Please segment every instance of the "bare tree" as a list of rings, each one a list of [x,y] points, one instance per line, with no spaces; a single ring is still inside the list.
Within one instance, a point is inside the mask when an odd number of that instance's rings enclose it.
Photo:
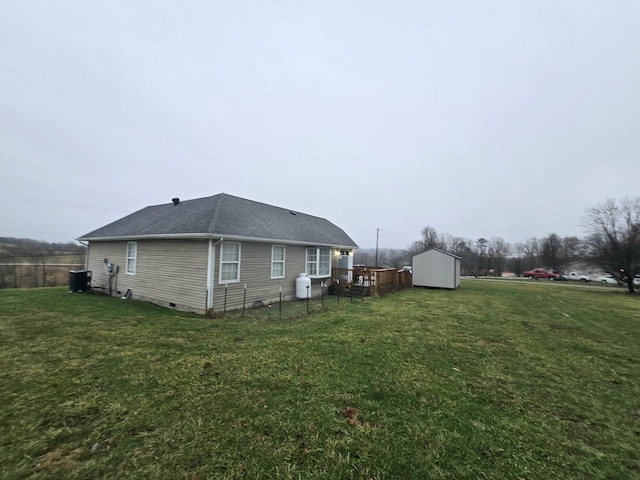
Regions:
[[[524,261],[523,259],[524,255],[523,244],[519,243],[515,243],[512,250],[514,255],[509,258],[506,263],[507,263],[508,267],[516,276],[520,276],[524,270]]]
[[[588,256],[594,262],[626,283],[630,294],[635,292],[633,282],[635,275],[640,274],[640,197],[619,200],[609,199],[603,203],[588,210],[584,218],[584,224],[589,234],[585,241]]]
[[[445,248],[445,242],[443,236],[437,233],[436,229],[430,226],[424,226],[421,231],[422,239],[413,242],[409,248],[410,252],[414,255],[434,248],[443,249]]]
[[[494,270],[494,274],[497,276],[501,276],[504,269],[506,257],[509,255],[511,249],[509,243],[505,242],[505,240],[500,237],[495,237],[490,240],[488,250],[489,268]]]
[[[537,239],[533,237],[522,243],[515,243],[511,249],[511,251],[515,254],[507,260],[508,268],[510,268],[517,276],[521,276],[524,271],[529,270],[538,266],[539,248],[539,244]]]
[[[554,271],[558,271],[564,262],[561,258],[561,251],[563,247],[562,239],[557,234],[553,233],[542,239],[540,247],[540,257],[545,267],[547,267]]]
[[[527,270],[535,268],[538,266],[539,256],[540,250],[538,241],[536,237],[532,237],[521,244],[521,246],[523,253],[523,266],[524,270]]]
[[[573,236],[565,237],[562,241],[561,254],[564,264],[573,262],[584,258],[584,254],[583,247],[581,240],[577,237]]]
[[[448,235],[444,235],[445,243],[445,249],[450,253],[461,258],[461,270],[463,275],[473,274],[475,275],[477,271],[477,266],[476,255],[472,247],[473,243],[470,239]]]
[[[474,269],[474,274],[477,278],[478,275],[486,275],[488,270],[486,255],[489,241],[482,237],[477,239],[475,245],[475,253],[473,265]]]

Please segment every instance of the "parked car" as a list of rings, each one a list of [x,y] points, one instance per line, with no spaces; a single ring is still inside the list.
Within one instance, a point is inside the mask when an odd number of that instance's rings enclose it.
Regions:
[[[544,279],[555,280],[559,279],[560,275],[554,272],[549,271],[543,268],[535,268],[535,269],[528,271],[523,272],[522,276],[532,279]]]
[[[606,274],[597,278],[597,281],[603,283],[607,284],[618,285],[618,280],[610,274]]]
[[[561,276],[561,279],[566,280],[572,280],[576,281],[589,282],[592,280],[589,276],[580,274],[579,272],[570,272]]]
[[[622,286],[626,285],[625,280],[619,280],[611,274],[607,274],[597,278],[597,281],[607,284],[618,285]],[[640,275],[634,275],[633,286],[640,287]]]
[[[636,286],[640,286],[640,275],[635,275],[633,281],[633,285]]]

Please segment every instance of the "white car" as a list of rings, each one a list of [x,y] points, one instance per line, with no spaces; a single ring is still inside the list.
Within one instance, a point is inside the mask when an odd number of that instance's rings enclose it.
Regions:
[[[572,280],[586,282],[590,282],[591,278],[590,277],[586,275],[582,275],[581,273],[577,272],[570,272],[570,273],[563,275],[562,274],[562,279],[565,280]]]
[[[597,281],[603,283],[607,284],[618,285],[618,280],[610,274],[606,274],[608,275],[604,275],[597,278]]]

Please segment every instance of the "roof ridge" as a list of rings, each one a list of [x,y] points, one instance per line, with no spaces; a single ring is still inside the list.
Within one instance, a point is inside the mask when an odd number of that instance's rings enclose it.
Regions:
[[[216,203],[212,217],[208,227],[207,233],[215,233],[215,228],[214,228],[217,223],[222,206],[223,200],[226,194],[225,193],[221,193],[216,196],[218,196],[218,200]]]

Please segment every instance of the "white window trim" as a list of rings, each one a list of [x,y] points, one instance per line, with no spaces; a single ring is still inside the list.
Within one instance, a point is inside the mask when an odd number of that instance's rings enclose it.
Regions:
[[[305,250],[305,272],[309,278],[327,278],[331,276],[331,248],[327,247],[307,247]],[[315,250],[315,254],[316,258],[315,263],[317,272],[320,272],[320,250],[327,250],[329,253],[329,271],[325,274],[319,274],[312,275],[307,271],[308,265],[308,250]]]
[[[240,283],[241,256],[241,242],[223,242],[220,246],[219,276],[219,283],[221,284]],[[230,245],[232,244],[238,245],[238,260],[233,262],[223,261],[223,255],[224,245]],[[237,263],[238,266],[236,279],[228,280],[222,280],[222,266],[227,263]]]
[[[137,253],[137,242],[127,242],[126,251],[125,258],[126,256],[126,262],[125,273],[128,275],[136,275]],[[135,251],[133,256],[130,256],[130,245],[135,245]],[[130,263],[131,263],[133,267],[130,271]]]
[[[271,279],[285,278],[286,266],[286,245],[272,245],[271,266]],[[274,261],[274,255],[276,247],[281,247],[283,253],[282,260]],[[282,275],[274,275],[274,264],[282,262]]]

